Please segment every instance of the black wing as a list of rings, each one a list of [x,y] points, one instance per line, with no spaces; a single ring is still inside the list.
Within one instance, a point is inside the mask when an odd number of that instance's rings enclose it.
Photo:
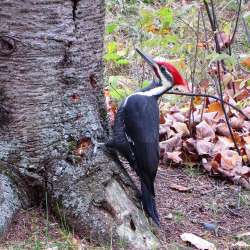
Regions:
[[[107,143],[106,142],[106,146],[114,149],[118,151],[122,156],[126,158],[130,165],[132,169],[136,170],[136,165],[134,153],[131,147],[132,146],[128,140],[128,138],[125,131],[125,123],[124,119],[125,115],[125,110],[122,104],[121,105],[118,110],[115,119],[113,129],[113,136],[112,140]]]
[[[129,97],[126,102],[125,109],[125,128],[126,134],[130,137],[134,144],[134,147],[132,147],[135,157],[140,178],[144,182],[151,194],[155,195],[154,190],[154,181],[156,174],[158,166],[159,160],[159,109],[156,97],[152,96],[146,96],[137,94]]]

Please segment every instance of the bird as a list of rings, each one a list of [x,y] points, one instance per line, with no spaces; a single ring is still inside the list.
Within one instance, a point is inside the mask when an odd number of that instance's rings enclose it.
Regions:
[[[155,222],[157,226],[160,226],[160,221],[155,202],[155,194],[154,183],[159,163],[159,108],[158,101],[159,97],[177,85],[187,87],[187,82],[181,75],[174,65],[167,62],[153,59],[138,48],[135,49],[143,59],[147,62],[154,72],[156,77],[149,86],[140,89],[128,96],[122,101],[117,111],[113,127],[112,139],[107,142],[106,146],[117,151],[126,159],[133,170],[135,171],[139,178],[141,183],[141,192],[140,196],[144,211]]]

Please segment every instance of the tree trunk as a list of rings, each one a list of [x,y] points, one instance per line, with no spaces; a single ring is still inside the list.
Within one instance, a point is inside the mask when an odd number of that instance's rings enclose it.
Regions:
[[[158,246],[158,241],[152,233],[136,199],[136,192],[134,186],[126,172],[118,162],[111,159],[96,143],[106,141],[107,126],[105,120],[106,113],[102,95],[103,64],[102,59],[105,4],[103,0],[25,0],[21,1],[9,0],[1,0],[0,7],[1,24],[0,29],[0,188],[0,235],[4,232],[12,217],[19,208],[38,204],[45,199],[47,193],[49,206],[60,216],[65,216],[70,226],[81,235],[93,242],[109,244],[112,238],[115,244],[122,241],[133,249],[151,249]]]

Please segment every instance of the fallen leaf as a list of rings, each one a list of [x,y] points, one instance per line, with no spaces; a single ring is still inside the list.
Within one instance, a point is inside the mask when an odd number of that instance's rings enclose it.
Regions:
[[[183,124],[186,120],[186,117],[182,114],[179,112],[177,113],[175,113],[172,115],[177,122],[182,122]]]
[[[173,152],[176,148],[181,146],[182,144],[182,142],[181,135],[177,134],[175,136],[167,140],[160,142],[160,149],[164,149],[164,152]]]
[[[215,117],[217,116],[217,112],[207,112],[203,113],[203,118],[207,123],[208,124],[212,126],[214,124],[219,121],[219,118]]]
[[[176,190],[182,192],[190,192],[192,189],[192,187],[186,187],[181,185],[175,184],[171,184],[170,187],[171,189]]]
[[[246,142],[244,143],[250,144],[250,135],[248,136],[243,137],[243,140]]]
[[[248,58],[244,58],[244,59],[240,61],[240,64],[244,66],[249,69],[250,69],[250,57],[246,57]]]
[[[188,136],[190,134],[186,124],[181,122],[177,122],[173,123],[173,129],[178,133],[185,137],[186,136]]]
[[[246,144],[245,146],[245,150],[249,161],[250,161],[250,144]]]
[[[214,102],[208,105],[207,112],[217,112],[219,115],[223,115],[224,113],[220,102],[219,101],[215,101],[217,102]]]
[[[201,104],[202,102],[202,97],[198,96],[196,96],[193,101],[193,104],[196,106]]]
[[[206,138],[213,139],[215,138],[215,133],[213,129],[210,125],[208,125],[206,121],[203,121],[197,125],[196,128],[196,136],[198,139],[202,139]]]
[[[239,239],[243,239],[248,238],[250,241],[250,232],[245,232],[243,233],[237,234],[236,238],[237,237]]]
[[[221,168],[225,169],[226,170],[230,170],[236,167],[237,166],[242,166],[242,158],[236,151],[230,150],[223,150],[221,153]]]
[[[204,88],[206,90],[208,88],[209,84],[209,80],[207,79],[203,79],[203,81],[202,79],[198,85],[199,86],[202,88]]]
[[[186,242],[190,242],[193,245],[198,249],[203,250],[216,250],[216,248],[214,244],[207,241],[191,233],[184,233],[180,236],[182,240]]]
[[[244,131],[249,133],[250,129],[250,121],[244,121],[243,126],[242,126],[244,130]]]
[[[214,149],[214,153],[216,153],[226,149],[229,149],[234,147],[234,144],[231,138],[226,137],[222,136],[218,136],[217,138],[217,142],[215,144]]]
[[[226,86],[233,80],[233,75],[230,73],[228,73],[224,75],[223,74],[222,81],[225,87]]]
[[[230,123],[232,128],[238,130],[242,128],[244,121],[244,119],[240,117],[234,117],[236,116],[233,117],[230,119]]]
[[[225,33],[226,32],[218,32],[216,35],[217,37],[220,49],[222,50],[228,47],[230,42],[230,35]]]
[[[226,123],[222,122],[224,123],[217,124],[215,130],[216,128],[216,133],[219,135],[228,137],[230,136],[230,132]]]
[[[238,166],[240,167],[236,167],[235,172],[235,174],[242,176],[249,176],[250,178],[250,168],[246,166]]]
[[[218,173],[221,163],[221,154],[219,153],[217,153],[211,162],[211,170],[212,170],[216,173]]]
[[[246,88],[245,88],[241,90],[235,95],[235,99],[237,102],[248,98],[250,95],[250,91]]]
[[[214,144],[205,140],[197,140],[196,147],[196,149],[199,155],[207,155],[211,156],[213,150]]]
[[[179,157],[181,153],[182,152],[176,151],[172,152],[165,152],[164,156],[164,160],[171,160],[176,163],[178,163],[182,162],[182,159]]]

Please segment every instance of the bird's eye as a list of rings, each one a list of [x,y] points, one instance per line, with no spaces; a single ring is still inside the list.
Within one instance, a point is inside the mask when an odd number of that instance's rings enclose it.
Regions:
[[[160,66],[160,68],[161,72],[165,72],[165,68],[162,66]]]

